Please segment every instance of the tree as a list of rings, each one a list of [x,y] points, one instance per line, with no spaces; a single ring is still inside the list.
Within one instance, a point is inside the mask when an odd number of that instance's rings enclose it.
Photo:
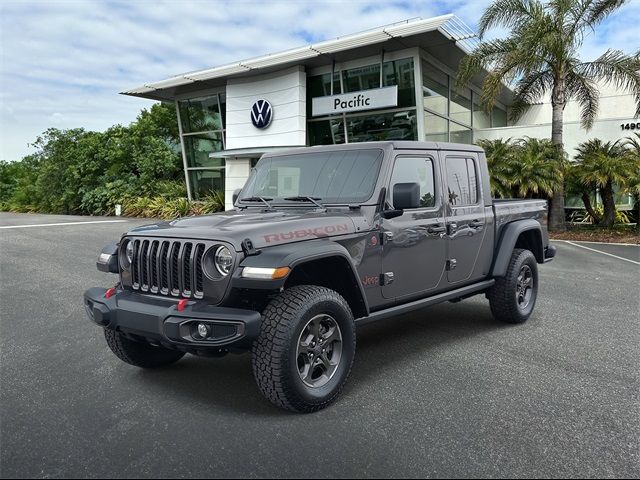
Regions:
[[[562,181],[564,166],[564,161],[556,161],[556,155],[555,148],[549,140],[525,137],[517,140],[481,140],[477,143],[485,150],[491,178],[492,193],[500,197],[549,198],[560,185]]]
[[[637,211],[636,223],[639,230],[640,230],[640,168],[630,172],[628,183],[628,190],[633,195],[635,203],[635,208]],[[628,148],[627,152],[631,157],[633,161],[640,162],[640,133],[635,132],[633,136],[625,140],[624,145]]]
[[[50,213],[80,213],[99,214],[112,213],[114,205],[132,196],[181,196],[185,195],[178,132],[174,105],[156,104],[148,110],[143,110],[134,122],[127,126],[116,125],[103,132],[90,132],[80,128],[64,130],[50,128],[38,137],[33,145],[38,150],[34,154],[12,163],[0,162],[0,201],[3,209],[38,211]]]
[[[492,195],[502,198],[513,198],[514,196],[511,170],[514,156],[514,146],[512,138],[505,139],[500,139],[493,140],[483,139],[479,140],[475,143],[483,149],[485,153],[490,174],[490,183]]]
[[[478,22],[481,40],[492,27],[503,27],[509,30],[508,37],[483,42],[461,62],[457,82],[460,86],[468,83],[472,76],[484,70],[488,72],[483,83],[481,101],[485,110],[490,111],[504,84],[514,85],[515,99],[510,109],[511,120],[519,118],[531,103],[538,101],[545,95],[550,94],[552,109],[552,129],[551,140],[560,159],[563,149],[563,114],[568,101],[577,101],[581,108],[581,123],[583,128],[590,129],[598,112],[598,82],[614,84],[618,89],[633,92],[636,103],[636,115],[640,115],[640,52],[628,55],[619,50],[608,50],[595,61],[583,62],[579,57],[579,51],[585,36],[593,31],[597,25],[629,0],[549,0],[545,2],[538,0],[494,0]],[[550,230],[564,231],[564,190],[561,186],[553,193],[550,216]]]
[[[630,155],[630,151],[626,148],[623,139],[615,142],[604,142],[599,139],[593,139],[579,145],[577,149],[578,153],[575,158],[577,162],[572,168],[572,174],[579,183],[587,189],[582,192],[582,198],[587,210],[597,223],[607,227],[613,226],[616,214],[614,185],[618,185],[622,188],[628,187],[631,175],[640,169],[640,157]],[[602,216],[597,215],[591,204],[588,190],[592,190],[599,187],[603,205],[604,212]]]

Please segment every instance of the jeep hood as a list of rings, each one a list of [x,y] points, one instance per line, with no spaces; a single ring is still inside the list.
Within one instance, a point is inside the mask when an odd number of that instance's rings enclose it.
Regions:
[[[363,218],[359,212],[348,213],[328,212],[321,212],[307,209],[303,210],[298,209],[269,211],[251,209],[240,211],[229,211],[205,216],[189,217],[169,222],[162,222],[133,229],[127,235],[189,239],[216,240],[232,244],[236,251],[240,251],[242,241],[248,238],[252,241],[255,248],[260,248],[294,242],[354,233],[356,229],[353,217]]]

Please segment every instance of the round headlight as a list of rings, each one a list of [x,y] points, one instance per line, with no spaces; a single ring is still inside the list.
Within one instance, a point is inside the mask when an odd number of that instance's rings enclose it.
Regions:
[[[127,240],[124,249],[124,255],[121,261],[122,266],[124,269],[128,269],[133,261],[134,251],[134,246],[132,241]]]
[[[229,274],[232,268],[233,264],[233,256],[230,250],[225,246],[220,246],[216,251],[214,261],[216,268],[221,275],[225,276]]]

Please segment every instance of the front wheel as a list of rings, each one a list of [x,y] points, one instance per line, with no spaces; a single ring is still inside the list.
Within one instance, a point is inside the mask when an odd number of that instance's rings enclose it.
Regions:
[[[528,320],[533,311],[536,302],[538,289],[538,274],[536,258],[531,251],[522,249],[514,249],[505,277],[496,278],[496,283],[490,289],[488,293],[491,310],[495,318],[503,322],[515,324],[523,323]]]
[[[269,303],[263,313],[260,334],[252,349],[252,365],[255,379],[263,395],[277,406],[294,412],[309,413],[326,407],[338,397],[349,375],[354,360],[356,343],[355,324],[351,310],[344,298],[334,291],[323,287],[313,286],[295,286],[285,291]]]

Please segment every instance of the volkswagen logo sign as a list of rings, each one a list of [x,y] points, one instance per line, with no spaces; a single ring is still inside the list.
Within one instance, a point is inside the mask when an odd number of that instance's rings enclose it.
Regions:
[[[273,110],[271,104],[266,100],[261,99],[255,102],[252,107],[251,112],[251,119],[253,124],[256,128],[263,129],[267,128],[270,124],[272,120],[273,114]]]

